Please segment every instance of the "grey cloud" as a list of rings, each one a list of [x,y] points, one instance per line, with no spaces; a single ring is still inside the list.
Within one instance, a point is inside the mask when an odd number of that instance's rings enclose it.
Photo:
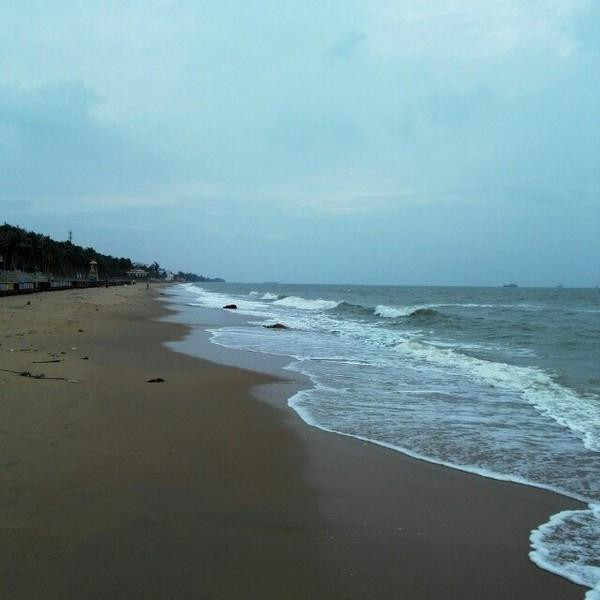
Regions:
[[[0,165],[0,176],[3,182],[3,193],[7,195],[28,193],[55,196],[60,193],[67,198],[74,193],[88,195],[134,188],[147,176],[160,170],[160,165],[153,162],[153,158],[141,144],[137,145],[113,124],[95,116],[94,109],[101,101],[100,95],[80,82],[56,82],[29,88],[15,85],[3,85],[0,89],[0,130],[5,133],[0,140],[0,151],[4,157]]]

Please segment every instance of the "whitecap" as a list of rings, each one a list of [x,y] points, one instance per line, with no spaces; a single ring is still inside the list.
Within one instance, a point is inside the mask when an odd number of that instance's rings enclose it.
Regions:
[[[266,292],[261,298],[261,299],[266,300],[274,300],[278,299],[278,295],[270,292]]]
[[[374,314],[381,317],[386,318],[396,318],[408,316],[418,308],[424,308],[422,307],[411,306],[399,307],[392,307],[384,305],[378,305],[375,309]]]
[[[312,310],[316,311],[323,310],[329,310],[338,306],[339,302],[321,299],[316,299],[312,300],[294,296],[287,296],[287,297],[277,300],[272,303],[275,305],[307,310]]]

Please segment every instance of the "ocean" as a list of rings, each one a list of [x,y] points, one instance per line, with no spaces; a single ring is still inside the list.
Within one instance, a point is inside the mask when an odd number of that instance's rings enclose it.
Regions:
[[[541,567],[590,588],[586,600],[600,599],[600,289],[489,288],[209,283],[176,285],[167,290],[174,304],[219,308],[234,302],[249,324],[210,330],[212,342],[226,347],[289,357],[287,369],[307,375],[314,385],[289,399],[289,404],[310,426],[376,443],[424,460],[489,477],[548,489],[585,502],[588,509],[560,512],[531,532],[531,560]],[[288,328],[275,330],[263,327],[277,322]]]

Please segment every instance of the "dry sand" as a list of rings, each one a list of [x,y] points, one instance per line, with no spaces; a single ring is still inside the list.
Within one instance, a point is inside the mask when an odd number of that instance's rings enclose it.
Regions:
[[[535,567],[527,558],[529,531],[555,512],[577,504],[550,493],[489,480],[410,459],[398,453],[307,427],[285,407],[284,397],[261,402],[252,391],[276,381],[272,376],[225,366],[175,353],[160,343],[186,335],[182,325],[155,321],[166,311],[143,286],[58,292],[0,299],[0,511],[0,597],[7,600],[260,598],[545,599],[581,599],[585,590]],[[44,379],[25,378],[12,371],[46,375]],[[159,376],[164,383],[146,383]]]

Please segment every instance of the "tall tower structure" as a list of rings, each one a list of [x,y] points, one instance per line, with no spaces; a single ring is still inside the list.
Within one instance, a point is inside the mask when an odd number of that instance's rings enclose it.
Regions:
[[[98,281],[98,268],[97,263],[95,260],[91,260],[89,264],[89,269],[88,278],[93,281]]]

